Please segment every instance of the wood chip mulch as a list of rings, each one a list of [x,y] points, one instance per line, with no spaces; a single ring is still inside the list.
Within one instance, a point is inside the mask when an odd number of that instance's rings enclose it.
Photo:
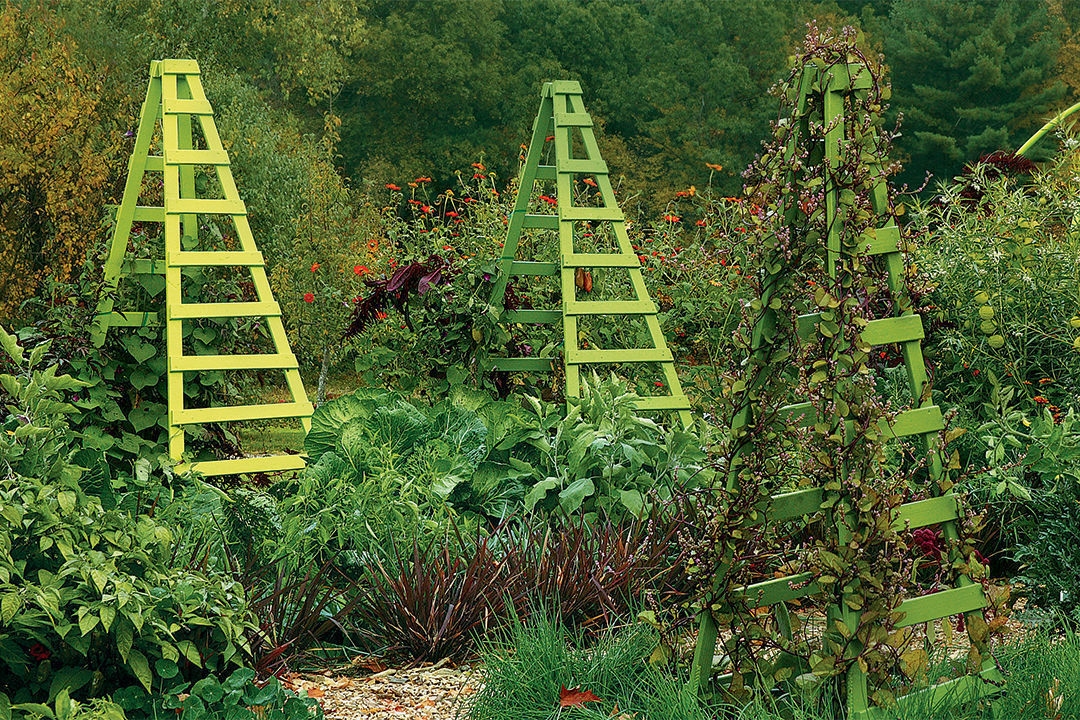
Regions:
[[[318,700],[328,720],[353,720],[360,717],[369,720],[450,720],[464,716],[465,703],[477,690],[482,682],[478,668],[469,665],[456,667],[445,661],[415,667],[398,669],[392,668],[383,669],[376,663],[354,663],[354,667],[316,674],[300,673],[287,677],[287,684],[299,693]],[[377,670],[369,675],[364,670]]]

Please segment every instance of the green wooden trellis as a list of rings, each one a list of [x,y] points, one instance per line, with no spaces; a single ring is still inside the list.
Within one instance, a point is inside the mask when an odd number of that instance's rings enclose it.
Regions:
[[[885,223],[858,241],[855,252],[881,261],[887,275],[887,285],[895,298],[894,317],[870,321],[860,336],[869,346],[900,345],[914,406],[880,428],[887,439],[916,437],[930,457],[928,470],[934,488],[944,469],[936,435],[945,428],[941,411],[931,400],[921,344],[924,335],[921,318],[903,298],[904,268],[900,233],[887,206],[887,189],[880,157],[869,162],[871,171],[879,179],[872,192],[872,208]],[[827,67],[807,66],[803,73],[792,122],[805,133],[808,122],[819,123],[828,130],[817,162],[835,163],[839,156],[839,145],[851,121],[844,113],[846,95],[863,98],[872,86],[871,75],[863,65],[852,63]],[[961,574],[954,588],[904,600],[898,610],[904,614],[896,627],[911,627],[964,613],[970,622],[982,622],[981,609],[988,605],[981,585]],[[771,608],[781,632],[789,635],[791,626],[786,603],[820,592],[811,573],[799,573],[746,586],[738,593],[751,608]],[[971,674],[915,691],[898,699],[898,704],[956,702],[992,695],[999,690],[1002,677],[992,656],[984,658],[977,674]],[[946,539],[957,539],[956,522],[960,516],[960,499],[951,490],[942,495],[902,505],[893,519],[894,528],[911,530],[939,524]],[[759,513],[754,522],[780,522],[823,512],[824,489],[811,488],[772,496],[766,513]],[[690,683],[702,691],[723,668],[713,666],[719,628],[709,607],[699,615],[699,632]],[[830,275],[835,279],[841,254],[851,251],[842,246],[840,222],[834,222],[842,201],[839,189],[826,177],[827,258]],[[854,663],[846,678],[848,716],[856,719],[888,717],[883,709],[872,707],[865,673]],[[751,352],[763,358],[766,341],[778,321],[778,313],[769,309],[768,289],[761,301],[766,308],[754,329]],[[794,423],[804,426],[815,424],[818,413],[809,401],[785,406],[781,411]],[[842,602],[828,608],[827,620],[840,619],[849,627],[856,627],[859,614]],[[805,341],[815,335],[820,313],[799,316],[796,331]],[[753,407],[746,406],[733,420],[733,436],[753,422]],[[834,515],[831,520],[842,540],[851,532]],[[784,211],[788,222],[794,222],[798,212],[791,206]],[[797,659],[780,655],[777,664],[797,664]],[[817,93],[820,102],[808,103],[810,93]],[[811,107],[822,108],[823,115],[812,116]],[[727,485],[734,492],[734,470]],[[764,287],[775,286],[766,277]]]
[[[639,410],[676,412],[684,426],[691,425],[690,404],[682,389],[657,316],[658,311],[645,286],[639,258],[632,248],[623,214],[616,201],[606,164],[601,157],[590,115],[586,111],[578,81],[554,81],[543,85],[540,108],[533,129],[499,264],[501,268],[490,299],[502,323],[562,323],[567,398],[579,397],[581,368],[590,364],[659,363],[669,394],[643,398],[637,404]],[[645,319],[651,348],[584,349],[579,346],[578,319],[587,316],[633,316]],[[504,301],[508,280],[516,276],[556,276],[560,278],[561,306],[558,310],[506,309]],[[575,274],[585,267],[626,271],[635,296],[632,300],[585,301],[577,298]],[[559,262],[516,258],[523,229],[558,231]],[[597,253],[576,252],[574,240],[582,238],[581,223],[608,223],[616,239],[619,252]],[[490,358],[491,369],[510,371],[552,372],[553,364],[549,357]],[[536,182],[554,182],[558,214],[532,214],[528,211]],[[593,176],[604,205],[600,206],[574,206],[573,185],[578,176]],[[548,142],[554,142],[554,165],[540,164]],[[585,155],[577,158],[574,154],[576,140]]]
[[[137,327],[164,324],[167,354],[167,390],[169,455],[180,462],[185,449],[185,426],[200,424],[295,417],[307,432],[313,409],[306,396],[295,355],[291,352],[277,301],[273,298],[262,253],[258,250],[231,172],[229,158],[215,126],[213,111],[203,90],[197,61],[168,59],[152,62],[146,95],[141,111],[122,200],[116,212],[109,254],[104,270],[103,291],[91,337],[100,348],[110,327]],[[283,371],[293,401],[285,403],[199,408],[184,406],[184,373],[266,369]],[[276,352],[259,354],[189,355],[183,353],[183,324],[199,318],[264,317]],[[184,269],[201,266],[245,267],[250,270],[257,302],[183,303]],[[122,277],[137,274],[164,274],[166,294],[163,312],[115,310],[114,295]],[[262,457],[201,461],[178,467],[211,476],[300,469],[305,463],[299,454]],[[233,219],[241,251],[198,250],[199,215],[225,215]],[[133,221],[165,224],[164,258],[127,259]],[[196,167],[213,166],[224,198],[201,198],[196,196]],[[138,205],[145,173],[161,173],[164,189],[163,206]],[[160,122],[161,155],[149,154]],[[201,132],[202,147],[196,149],[195,120]]]

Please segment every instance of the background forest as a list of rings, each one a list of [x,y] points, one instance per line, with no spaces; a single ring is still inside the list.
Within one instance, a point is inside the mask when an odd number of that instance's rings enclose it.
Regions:
[[[534,116],[540,84],[547,79],[578,78],[600,127],[601,148],[621,187],[622,202],[654,216],[677,189],[709,185],[726,195],[741,188],[741,172],[758,151],[776,104],[767,91],[783,73],[809,22],[861,27],[866,50],[884,53],[893,88],[892,118],[902,118],[896,158],[905,164],[900,180],[921,188],[928,173],[946,179],[986,152],[1016,146],[1052,112],[1080,95],[1080,4],[1059,0],[900,0],[890,1],[728,0],[514,0],[401,2],[397,0],[105,0],[7,3],[0,16],[0,102],[12,110],[0,118],[0,318],[10,317],[46,278],[69,280],[102,230],[102,205],[117,202],[150,60],[165,57],[194,57],[200,62],[257,235],[274,263],[313,225],[342,234],[342,212],[389,185],[427,176],[432,196],[454,185],[475,161],[482,163],[499,191],[516,172],[519,149]]]

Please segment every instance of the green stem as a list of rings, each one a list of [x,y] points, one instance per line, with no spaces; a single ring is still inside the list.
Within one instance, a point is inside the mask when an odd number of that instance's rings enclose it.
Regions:
[[[1060,113],[1048,122],[1019,148],[1016,152],[1017,156],[1026,156],[1026,152],[1067,117],[1080,109],[1080,101]]]

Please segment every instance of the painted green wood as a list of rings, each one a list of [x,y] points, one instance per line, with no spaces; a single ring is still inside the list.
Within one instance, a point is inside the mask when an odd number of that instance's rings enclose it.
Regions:
[[[559,274],[560,267],[558,263],[552,262],[530,261],[513,261],[510,265],[509,274],[521,276],[555,276]]]
[[[233,266],[260,267],[265,265],[262,253],[258,251],[181,251],[167,256],[167,262],[172,265],[184,267],[189,266]]]
[[[874,161],[871,169],[881,178],[872,191],[873,209],[888,222],[859,241],[857,252],[881,258],[895,302],[895,317],[872,321],[861,333],[861,339],[872,345],[898,343],[901,349],[914,408],[898,414],[891,423],[882,422],[882,430],[887,438],[918,436],[928,451],[930,476],[936,481],[943,473],[937,435],[944,427],[941,413],[926,391],[928,380],[920,344],[924,336],[921,320],[904,294],[904,272],[902,239],[888,208],[882,161]],[[817,67],[804,68],[793,121],[804,133],[810,120],[829,127],[823,147],[810,153],[809,163],[834,162],[847,120],[843,118],[845,95],[865,93],[872,80],[865,67],[853,64],[828,68],[823,79]],[[915,625],[954,614],[978,612],[986,603],[980,586],[961,574],[955,588],[905,601],[900,607],[906,614],[903,626]],[[893,519],[894,526],[912,528],[939,525],[947,538],[955,538],[960,499],[951,494],[905,504]],[[788,520],[818,512],[823,495],[820,488],[812,488],[774,497],[749,524]],[[691,686],[703,689],[713,674],[713,658],[719,629],[708,609],[700,614],[698,639],[691,671]],[[847,675],[845,706],[849,717],[870,720],[888,716],[870,707],[866,678],[856,665]],[[946,700],[949,693],[968,689],[981,694],[993,694],[998,689],[975,676],[966,676],[911,695],[911,702],[920,698],[919,693],[931,693],[934,699]],[[753,421],[754,408],[747,403],[737,409],[731,426],[735,442],[728,482],[729,491],[737,472],[741,451],[738,430]],[[841,248],[838,223],[827,219],[828,234],[825,240],[830,277],[836,278]],[[766,309],[752,334],[751,353],[757,357],[763,352],[764,338],[770,336],[778,315]],[[816,422],[817,410],[804,401],[781,408],[780,414],[803,426]],[[843,619],[851,628],[858,618],[842,600],[828,610],[828,619]],[[803,339],[813,336],[820,314],[799,317],[796,330]],[[839,193],[827,183],[825,192],[827,218],[835,218],[839,210]],[[850,534],[843,507],[830,511],[841,541]],[[778,627],[784,627],[782,596],[767,593],[761,593],[762,605],[776,599]],[[767,590],[786,588],[792,579],[782,578],[760,584]],[[798,222],[798,209],[790,203],[783,210],[788,223]],[[984,664],[983,672],[999,675],[991,658]],[[768,308],[770,280],[765,277],[765,303]],[[823,111],[812,118],[809,111],[813,106]],[[818,100],[812,104],[808,98],[816,93]],[[787,153],[793,160],[793,143]],[[743,396],[753,397],[752,387]]]
[[[514,358],[491,358],[491,367],[496,370],[503,371],[526,372],[554,372],[554,363],[552,358],[525,358],[518,357]]]
[[[537,214],[525,214],[522,225],[525,229],[534,229],[558,230],[559,226],[559,215]]]
[[[770,580],[750,585],[743,588],[737,593],[751,607],[765,607],[815,594],[820,591],[812,573],[806,572],[798,574]]]
[[[168,308],[168,318],[175,319],[219,318],[234,317],[280,317],[281,313],[280,307],[274,300],[264,302],[235,302],[213,303],[184,303],[176,304]]]
[[[639,268],[641,264],[637,255],[631,255],[604,253],[578,253],[574,252],[567,256],[563,261],[565,267],[602,268]]]
[[[204,372],[224,370],[289,369],[297,369],[298,365],[296,357],[291,353],[269,353],[265,354],[207,355],[199,355],[168,358],[168,367],[169,371],[190,372]]]
[[[563,314],[560,310],[549,310],[527,309],[525,310],[506,310],[503,316],[508,322],[525,323],[554,323],[561,322]]]
[[[962,587],[958,587],[903,601],[897,611],[905,614],[896,626],[901,628],[955,615],[967,613],[985,607],[987,602],[982,590],[982,585],[973,584]]]
[[[898,529],[913,529],[957,520],[959,516],[959,498],[951,494],[936,497],[904,504],[899,510],[892,524]]]
[[[629,300],[623,301],[613,300],[611,301],[569,301],[565,303],[565,314],[570,315],[630,315],[657,314],[657,308],[651,300]]]
[[[578,82],[558,81],[545,84],[521,174],[499,263],[500,273],[494,284],[490,301],[500,321],[521,323],[562,321],[566,394],[568,398],[580,396],[582,364],[659,363],[669,394],[640,399],[638,410],[675,411],[685,427],[691,425],[690,404],[682,390],[667,343],[656,317],[658,310],[649,297],[638,258],[631,245],[622,212],[615,197],[594,132],[592,119],[584,107]],[[633,315],[644,319],[652,347],[602,350],[579,348],[578,316],[621,318]],[[560,278],[561,306],[559,310],[507,310],[504,305],[507,282],[510,276],[556,276]],[[578,298],[575,277],[578,267],[628,273],[634,297],[623,300],[590,301]],[[575,224],[584,221],[609,223],[619,248],[611,253],[579,253],[575,251]],[[523,229],[557,230],[559,241],[558,263],[537,259],[516,259]],[[486,365],[496,370],[546,372],[553,370],[550,360],[535,358],[489,358]],[[532,214],[528,210],[536,182],[556,183],[557,214]],[[573,206],[575,175],[594,175],[603,206]],[[548,152],[550,143],[554,142],[554,165],[540,165],[540,157]],[[574,156],[575,147],[584,152],[582,156]]]
[[[269,456],[245,458],[243,464],[239,464],[234,460],[212,461],[198,461],[190,464],[190,469],[206,476],[219,476],[254,473],[260,472],[269,473],[293,470],[303,470],[306,464],[305,457],[300,455],[277,455]]]
[[[264,260],[255,243],[231,170],[228,155],[217,131],[211,106],[205,95],[195,60],[152,61],[146,96],[142,106],[122,201],[115,211],[113,233],[105,269],[105,288],[114,290],[122,275],[157,273],[165,276],[165,304],[162,312],[126,312],[114,310],[111,298],[100,303],[92,338],[100,347],[110,326],[129,327],[158,323],[164,316],[167,360],[168,446],[170,457],[180,462],[185,451],[185,424],[296,417],[304,431],[309,430],[311,408],[265,271]],[[185,408],[184,373],[266,369],[283,371],[293,402],[229,407]],[[275,352],[250,355],[184,355],[183,346],[184,321],[208,317],[264,317]],[[253,302],[182,302],[183,267],[237,266],[250,271],[257,300]],[[194,470],[210,475],[277,471],[304,467],[303,456],[287,455],[198,462],[176,466],[178,471]],[[223,214],[232,216],[240,249],[235,251],[198,251],[199,215]],[[163,259],[126,258],[133,222],[163,222],[166,235]],[[137,204],[145,172],[162,172],[165,205],[158,207]],[[218,198],[198,198],[195,185],[195,166],[206,167],[216,174],[223,195]],[[160,122],[161,155],[148,154]]]
[[[629,363],[652,362],[673,362],[672,356],[668,348],[642,349],[572,349],[567,351],[566,361],[568,365]]]

